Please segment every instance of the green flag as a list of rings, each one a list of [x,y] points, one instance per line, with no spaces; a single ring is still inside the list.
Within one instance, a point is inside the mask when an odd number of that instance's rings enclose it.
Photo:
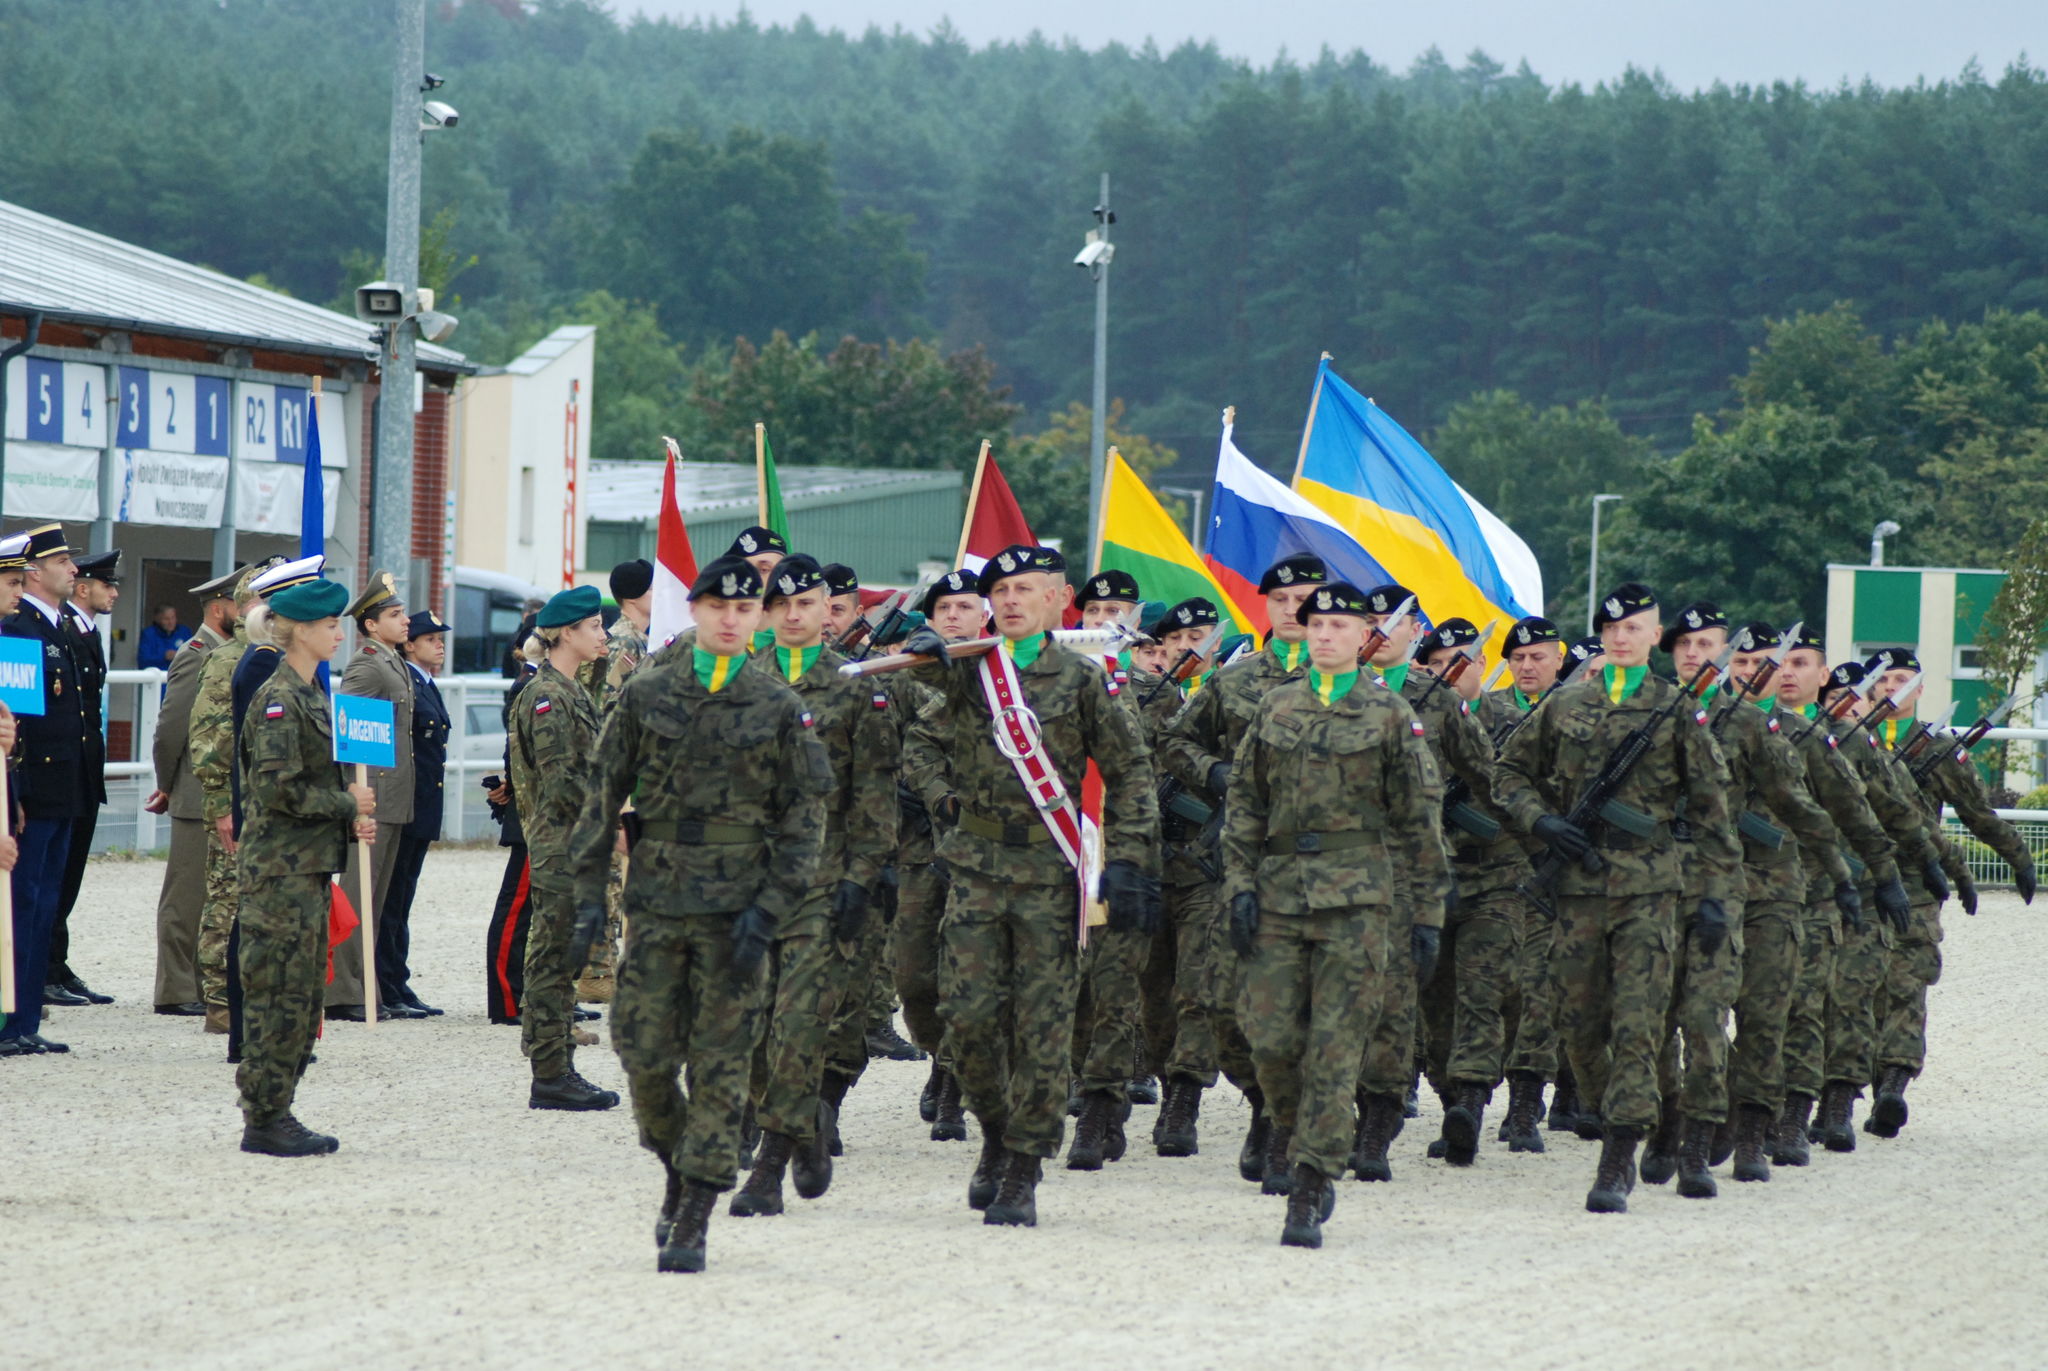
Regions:
[[[758,522],[788,541],[790,537],[788,521],[775,464],[766,437],[764,424],[756,423]]]

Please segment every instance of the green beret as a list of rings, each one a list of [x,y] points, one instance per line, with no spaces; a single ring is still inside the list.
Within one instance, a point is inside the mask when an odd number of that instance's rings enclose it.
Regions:
[[[602,609],[602,596],[596,587],[587,585],[575,587],[558,592],[539,611],[535,626],[542,629],[563,627],[600,614]]]
[[[280,589],[267,601],[275,615],[295,621],[307,622],[340,616],[350,603],[350,595],[346,585],[321,578]]]

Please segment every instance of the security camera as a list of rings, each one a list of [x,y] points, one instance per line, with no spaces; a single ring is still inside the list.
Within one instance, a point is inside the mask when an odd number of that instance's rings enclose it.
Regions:
[[[454,108],[442,101],[426,101],[422,111],[425,121],[422,125],[423,132],[434,128],[455,128],[459,119],[459,112]]]
[[[432,72],[424,72],[420,89],[422,93],[430,92],[445,85],[445,79]]]
[[[416,324],[423,339],[431,344],[445,342],[455,331],[459,322],[456,316],[429,309],[422,309],[415,319]]]
[[[358,287],[355,293],[355,310],[357,317],[363,321],[386,325],[402,321],[408,314],[406,292],[401,284],[388,281],[377,281]]]
[[[1074,265],[1082,268],[1095,269],[1109,265],[1113,257],[1114,245],[1105,241],[1089,241],[1074,259]]]

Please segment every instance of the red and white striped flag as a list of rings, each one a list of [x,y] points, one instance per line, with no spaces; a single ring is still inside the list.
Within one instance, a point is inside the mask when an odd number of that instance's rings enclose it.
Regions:
[[[689,626],[688,592],[697,575],[698,570],[680,508],[677,490],[677,467],[681,456],[673,438],[664,437],[666,464],[657,522],[656,554],[653,570],[648,636],[650,650],[664,646]]]

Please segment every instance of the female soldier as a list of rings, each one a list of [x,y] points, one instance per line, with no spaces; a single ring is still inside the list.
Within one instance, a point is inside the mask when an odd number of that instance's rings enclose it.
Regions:
[[[575,678],[580,667],[605,657],[607,642],[598,589],[586,585],[557,593],[538,613],[534,632],[521,651],[539,669],[512,707],[510,745],[513,794],[517,795],[529,853],[531,909],[520,1014],[523,1050],[531,1064],[530,1109],[603,1110],[617,1106],[619,1095],[593,1086],[573,1070],[574,973],[565,961],[574,921],[573,893],[566,868],[568,838],[586,794],[600,726],[597,704]]]
[[[307,1062],[323,1010],[331,874],[345,869],[349,831],[362,843],[375,838],[373,791],[363,784],[345,784],[334,757],[328,698],[314,681],[319,665],[333,658],[343,640],[340,616],[350,597],[339,582],[316,580],[281,590],[249,617],[251,642],[269,642],[283,653],[282,667],[256,692],[239,739],[238,755],[245,820],[236,855],[241,893],[239,950],[245,1039],[237,1079],[245,1121],[241,1150],[280,1156],[304,1156],[336,1152],[337,1139],[308,1130],[290,1113],[297,1082]]]

